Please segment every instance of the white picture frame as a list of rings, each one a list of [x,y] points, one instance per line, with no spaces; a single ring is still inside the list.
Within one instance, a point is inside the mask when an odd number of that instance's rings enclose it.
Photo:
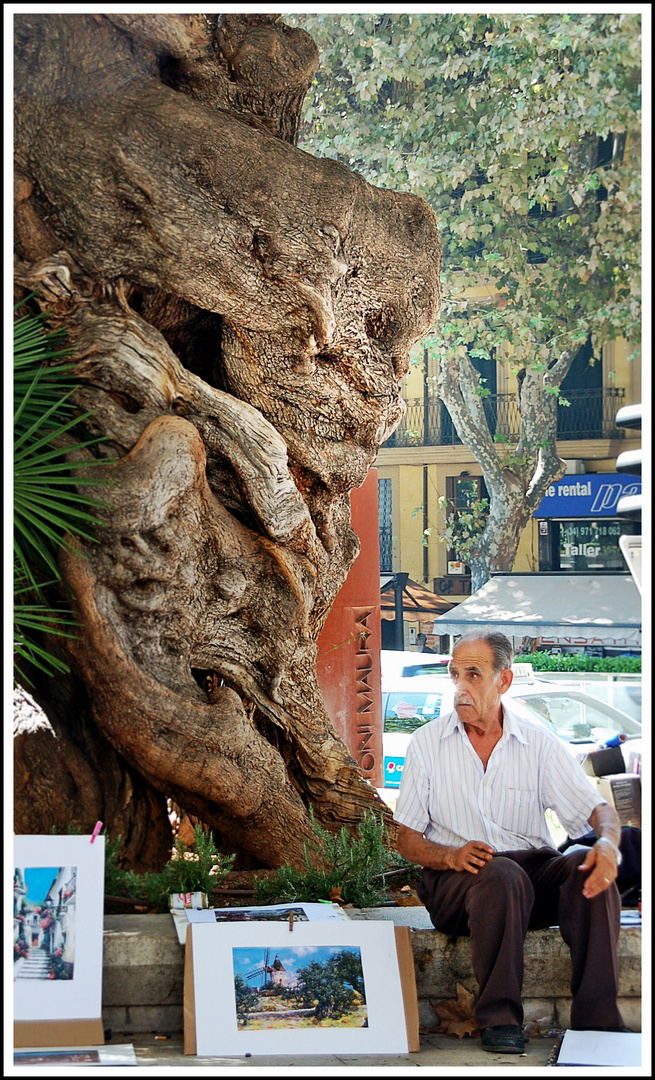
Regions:
[[[102,990],[104,880],[105,838],[73,835],[16,835],[14,839],[14,941],[12,947],[16,956],[16,932],[26,934],[30,952],[34,954],[33,974],[26,975],[30,958],[22,955],[14,963],[14,1022],[36,1022],[94,1020],[101,1018]],[[48,918],[40,918],[39,906]]]
[[[390,922],[327,920],[294,924],[292,932],[286,922],[190,924],[193,995],[195,1022],[195,1053],[200,1056],[312,1055],[356,1054],[396,1055],[409,1053],[407,1026],[394,928]],[[297,1009],[299,1003],[292,998],[287,1014],[283,1003],[269,1028],[261,1026],[262,995],[249,1014],[237,1013],[235,980],[252,960],[254,973],[264,966],[273,969],[278,958],[290,986],[299,985],[300,972],[313,962],[327,964],[331,956],[346,952],[360,958],[363,991],[346,1019],[354,1026],[341,1026],[328,1017],[314,1022],[307,1008]],[[271,964],[259,964],[268,953]],[[270,1006],[272,992],[265,1006]]]

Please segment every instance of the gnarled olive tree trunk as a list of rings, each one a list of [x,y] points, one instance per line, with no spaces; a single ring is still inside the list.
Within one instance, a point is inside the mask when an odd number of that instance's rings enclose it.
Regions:
[[[359,549],[350,525],[349,498],[403,413],[398,382],[408,368],[408,347],[431,327],[438,312],[440,247],[433,213],[420,199],[375,188],[337,163],[313,158],[295,148],[301,104],[318,62],[313,40],[273,15],[26,15],[16,17],[16,278],[23,290],[35,291],[52,327],[64,326],[82,384],[76,403],[94,412],[91,430],[106,437],[95,472],[113,481],[97,542],[61,555],[62,570],[82,632],[67,645],[77,745],[96,740],[95,768],[104,753],[142,783],[164,811],[166,795],[215,829],[223,846],[262,866],[298,861],[311,830],[309,806],[327,827],[355,826],[367,807],[383,808],[330,723],[317,685],[316,638]],[[35,695],[58,732],[69,726],[59,679],[38,685]],[[49,763],[24,728],[18,738],[23,775],[48,768]],[[42,829],[47,803],[28,809],[17,793],[19,831]],[[80,821],[85,811],[84,799],[57,810]],[[146,840],[131,861],[150,858]]]

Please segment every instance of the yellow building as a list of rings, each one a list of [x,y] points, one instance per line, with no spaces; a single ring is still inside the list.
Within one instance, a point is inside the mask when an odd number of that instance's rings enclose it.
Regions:
[[[456,564],[456,557],[439,538],[445,526],[444,512],[439,510],[440,496],[453,501],[459,493],[485,495],[480,468],[471,451],[460,443],[444,405],[429,392],[437,372],[437,362],[420,346],[413,352],[413,365],[402,386],[408,412],[395,433],[380,450],[376,462],[379,486],[381,573],[407,572],[410,578],[425,585],[439,595],[457,603],[470,594],[470,577],[465,566]],[[631,479],[616,474],[616,459],[619,452],[641,445],[641,433],[617,428],[615,419],[618,408],[642,401],[640,361],[628,359],[629,347],[621,340],[603,348],[601,362],[590,364],[591,346],[582,347],[561,390],[571,405],[559,409],[557,452],[567,463],[570,485],[560,481],[560,491],[572,491],[570,515],[561,499],[552,500],[559,516],[532,518],[522,536],[513,568],[515,572],[583,569],[576,552],[597,552],[585,561],[584,569],[627,569],[617,543],[620,532],[640,531],[641,526],[615,518],[608,502],[601,519],[591,520],[576,492],[599,489],[600,477],[580,483],[591,474],[601,474],[611,497]],[[485,387],[491,392],[485,400],[494,434],[512,436],[518,432],[516,381],[508,361],[484,362]]]

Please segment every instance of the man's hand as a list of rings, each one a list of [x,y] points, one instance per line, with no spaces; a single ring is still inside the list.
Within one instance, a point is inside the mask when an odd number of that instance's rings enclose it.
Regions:
[[[475,874],[493,857],[494,849],[482,841],[470,841],[461,847],[437,844],[428,840],[420,833],[401,824],[398,826],[397,849],[402,856],[409,861],[429,869],[465,871]]]
[[[456,871],[466,871],[473,874],[478,874],[479,870],[493,857],[494,849],[483,842],[477,841],[469,841],[463,847],[450,849],[448,859],[449,867]]]
[[[617,858],[614,850],[609,844],[601,843],[596,843],[590,850],[583,863],[579,864],[578,871],[591,871],[583,887],[583,894],[586,898],[591,899],[608,889],[618,876]]]
[[[611,845],[619,845],[621,837],[621,825],[616,811],[606,803],[601,803],[595,807],[589,819],[589,824],[599,839],[604,837],[612,843],[597,842],[590,850],[588,855],[578,869],[584,871],[591,871],[583,887],[583,894],[586,898],[591,899],[606,890],[618,876],[618,863],[616,853]]]

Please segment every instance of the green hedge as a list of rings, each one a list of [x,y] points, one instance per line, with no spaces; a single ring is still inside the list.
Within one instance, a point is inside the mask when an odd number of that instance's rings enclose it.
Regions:
[[[531,663],[535,671],[570,672],[594,672],[636,674],[642,674],[642,662],[641,657],[607,657],[601,658],[575,654],[551,654],[540,652],[528,653],[515,656],[516,662],[527,662]]]

